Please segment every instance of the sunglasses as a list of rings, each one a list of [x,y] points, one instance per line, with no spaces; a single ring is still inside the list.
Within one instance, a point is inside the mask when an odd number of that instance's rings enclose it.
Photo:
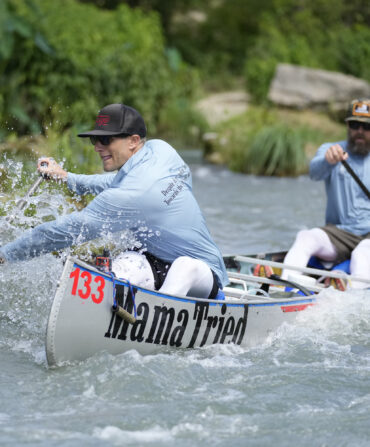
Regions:
[[[128,134],[121,134],[117,135],[113,135],[115,136],[110,135],[106,135],[96,136],[97,135],[90,136],[90,139],[91,143],[95,146],[97,142],[100,142],[103,146],[107,146],[110,145],[114,138],[125,138],[129,136]]]
[[[361,127],[362,127],[364,131],[370,131],[370,123],[357,121],[348,121],[348,125],[351,130],[357,130]]]

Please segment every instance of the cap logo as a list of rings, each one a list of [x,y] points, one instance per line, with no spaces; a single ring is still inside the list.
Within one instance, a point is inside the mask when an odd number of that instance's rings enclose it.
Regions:
[[[367,104],[362,102],[358,102],[353,105],[352,114],[354,116],[363,116],[370,117],[370,109],[369,104]]]
[[[100,127],[102,126],[106,126],[109,122],[110,120],[110,116],[108,115],[98,115],[96,121],[96,125]]]

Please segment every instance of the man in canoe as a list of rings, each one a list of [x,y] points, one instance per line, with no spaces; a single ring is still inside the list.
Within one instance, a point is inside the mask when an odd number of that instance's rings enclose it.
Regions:
[[[137,110],[123,104],[110,104],[99,111],[93,130],[77,135],[83,138],[90,138],[95,150],[101,158],[105,175],[79,175],[66,171],[51,158],[41,158],[38,163],[38,171],[48,178],[66,182],[69,189],[81,195],[89,193],[97,195],[84,209],[58,218],[54,221],[45,223],[25,232],[20,238],[0,248],[2,262],[11,262],[28,258],[100,237],[111,235],[118,240],[125,229],[133,232],[136,245],[113,260],[112,268],[116,275],[142,287],[151,288],[172,295],[190,295],[202,298],[215,298],[219,289],[229,282],[221,253],[211,237],[198,204],[193,195],[190,170],[175,150],[166,142],[156,139],[147,141],[145,121]]]
[[[350,103],[345,120],[347,124],[347,140],[334,143],[327,143],[320,146],[315,156],[310,163],[310,178],[314,180],[324,180],[327,194],[326,223],[323,227],[299,231],[293,245],[286,255],[284,263],[305,268],[311,256],[338,264],[345,260],[350,258],[350,274],[370,279],[370,199],[368,191],[370,187],[370,99],[357,99]],[[345,167],[346,162],[363,184],[361,188],[355,180]],[[352,288],[366,288],[368,284],[352,281]],[[337,279],[337,287],[342,289],[346,286]],[[284,270],[282,277],[286,279],[289,274],[289,270]]]

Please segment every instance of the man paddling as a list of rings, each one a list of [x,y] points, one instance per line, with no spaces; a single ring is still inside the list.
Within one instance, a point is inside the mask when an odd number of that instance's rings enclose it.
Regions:
[[[1,247],[0,254],[3,263],[22,260],[110,234],[118,241],[123,230],[131,230],[134,234],[137,245],[134,250],[126,251],[113,260],[113,270],[117,276],[124,278],[137,285],[158,290],[164,293],[196,296],[202,298],[215,298],[218,292],[228,281],[222,255],[211,237],[200,209],[193,195],[190,170],[175,150],[163,140],[146,140],[146,128],[144,120],[137,110],[123,104],[111,104],[100,110],[93,130],[77,135],[83,138],[90,138],[96,152],[100,155],[104,170],[110,174],[98,175],[80,175],[67,172],[51,158],[40,159],[38,165],[39,172],[51,179],[65,181],[70,189],[80,195],[91,193],[97,196],[81,211],[72,213],[27,231],[18,239]],[[115,175],[110,173],[119,170]]]
[[[288,252],[284,261],[287,265],[306,266],[311,256],[315,256],[324,261],[332,261],[335,265],[350,258],[350,274],[370,279],[370,201],[369,197],[370,177],[370,99],[356,99],[351,102],[348,109],[346,118],[347,128],[347,140],[334,143],[327,143],[320,146],[315,156],[310,163],[310,177],[314,180],[324,180],[327,194],[326,225],[323,227],[300,231],[297,235],[294,244]],[[353,281],[351,287],[356,288],[366,288],[368,284]],[[285,280],[291,271],[285,269],[282,276]],[[342,289],[346,286],[337,279],[337,287]],[[345,163],[352,169],[352,174],[346,168]],[[356,174],[360,180],[355,181]]]

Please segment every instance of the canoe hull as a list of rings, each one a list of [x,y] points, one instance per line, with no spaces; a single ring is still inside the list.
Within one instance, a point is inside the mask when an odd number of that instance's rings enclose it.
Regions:
[[[172,348],[195,348],[215,344],[235,344],[243,346],[253,346],[262,342],[283,323],[293,321],[297,313],[315,303],[315,297],[273,300],[228,299],[219,301],[164,295],[154,291],[135,287],[124,281],[115,279],[118,303],[132,315],[136,314],[136,323],[130,324],[112,311],[113,297],[113,281],[112,277],[77,259],[67,258],[51,309],[46,333],[46,352],[48,364],[52,366],[66,362],[83,360],[99,352],[106,351],[112,354],[118,354],[134,349],[143,354],[150,354]]]

